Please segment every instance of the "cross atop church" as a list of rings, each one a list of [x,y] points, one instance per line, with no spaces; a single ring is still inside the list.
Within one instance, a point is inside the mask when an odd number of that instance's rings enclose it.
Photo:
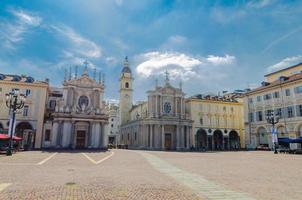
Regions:
[[[169,74],[167,69],[165,72],[165,81],[167,85],[169,82]]]
[[[88,64],[89,64],[87,60],[86,59],[83,63],[84,67],[84,70],[83,75],[88,75]]]

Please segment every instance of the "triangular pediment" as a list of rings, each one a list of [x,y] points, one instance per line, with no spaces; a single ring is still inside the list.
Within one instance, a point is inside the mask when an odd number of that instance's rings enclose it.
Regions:
[[[81,78],[71,80],[66,82],[66,85],[71,85],[81,87],[94,87],[98,85],[99,85],[96,81],[92,79],[88,76],[82,75],[84,76],[79,77]]]

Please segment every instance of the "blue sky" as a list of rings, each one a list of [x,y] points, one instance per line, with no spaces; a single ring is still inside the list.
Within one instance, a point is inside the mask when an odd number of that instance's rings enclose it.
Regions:
[[[92,72],[92,68],[100,70],[106,74],[106,86],[105,95],[107,99],[118,99],[118,81],[124,57],[128,55],[130,64],[134,77],[134,100],[145,100],[146,91],[155,85],[156,77],[162,84],[166,68],[170,72],[171,80],[176,87],[182,79],[184,92],[189,96],[194,94],[211,92],[216,93],[223,90],[245,89],[249,86],[253,87],[261,82],[266,73],[302,62],[302,50],[301,46],[302,38],[302,1],[279,1],[275,0],[245,1],[230,1],[168,0],[164,1],[156,0],[74,0],[70,1],[62,0],[0,0],[0,73],[21,74],[30,75],[42,81],[47,77],[53,86],[60,86],[64,78],[64,69],[80,65],[87,59]],[[80,66],[79,73],[84,69]]]

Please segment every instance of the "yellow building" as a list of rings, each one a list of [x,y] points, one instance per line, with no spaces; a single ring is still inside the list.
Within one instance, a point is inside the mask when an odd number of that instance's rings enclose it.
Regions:
[[[41,148],[42,135],[43,129],[43,124],[45,108],[46,96],[47,96],[48,82],[38,81],[35,80],[31,77],[26,76],[10,75],[0,74],[0,129],[4,132],[8,130],[9,124],[9,110],[6,106],[6,99],[5,94],[13,90],[19,90],[23,94],[27,96],[25,104],[23,108],[17,112],[16,117],[16,129],[15,134],[23,138],[22,145],[25,148]]]
[[[290,76],[294,74],[298,74],[301,73],[302,69],[302,63],[298,63],[300,64],[294,65],[292,66],[287,68],[276,71],[270,73],[265,75],[265,78],[266,82],[273,82],[277,80],[282,76],[286,76],[286,77]]]
[[[244,122],[243,119],[244,114],[243,107],[243,103],[242,103],[235,99],[224,98],[226,97],[196,95],[196,96],[186,99],[186,109],[191,118],[194,122],[192,127],[194,136],[193,139],[193,143],[196,149],[201,150],[223,150],[245,148]]]
[[[266,81],[262,82],[262,86],[247,93],[245,97],[245,119],[246,141],[248,147],[251,148],[273,148],[272,139],[272,125],[267,123],[266,118],[268,114],[274,113],[280,117],[279,123],[276,124],[278,138],[289,138],[293,139],[302,137],[302,64],[298,64],[285,69],[284,69],[265,75]],[[289,144],[292,149],[300,148],[300,144]]]

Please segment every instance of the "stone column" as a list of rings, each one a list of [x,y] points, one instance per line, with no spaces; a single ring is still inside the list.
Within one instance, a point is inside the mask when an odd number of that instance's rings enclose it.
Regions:
[[[99,94],[99,108],[102,109],[103,105],[103,101],[102,103],[103,99],[103,94],[101,91]],[[121,119],[120,118],[120,120],[121,120]]]
[[[61,147],[62,145],[62,141],[63,127],[64,122],[61,122],[60,120],[58,127],[58,132],[56,142],[56,146],[59,147],[57,146]]]
[[[177,124],[176,129],[176,150],[179,150],[181,145],[180,140],[180,128]]]
[[[103,143],[102,137],[104,129],[104,123],[100,123],[100,127],[99,138],[99,143],[98,147],[101,148],[102,148],[102,141]]]
[[[100,140],[101,130],[100,122],[96,122],[98,123],[95,123],[95,130],[94,128],[95,132],[94,144],[93,146],[94,148],[98,148],[100,144]]]
[[[155,99],[156,97],[155,102],[155,116],[158,117],[158,97],[159,96],[155,95]]]
[[[55,122],[54,123],[52,129],[52,135],[51,146],[56,147],[57,143],[58,132],[59,124],[57,121]]]
[[[107,148],[108,142],[108,137],[107,132],[109,131],[107,131],[109,127],[108,128],[109,124],[104,124],[104,128],[102,132],[102,138],[103,142],[102,140],[102,146],[103,148]]]
[[[62,139],[62,147],[64,148],[68,148],[70,144],[69,141],[70,143],[71,131],[71,122],[66,122],[68,121],[64,122],[63,126]]]
[[[162,150],[165,150],[165,138],[164,125],[161,125],[161,146]]]
[[[160,137],[159,125],[154,125],[154,140],[155,144],[154,142],[154,146],[156,149],[160,149],[159,137]]]
[[[183,102],[182,104],[182,98],[180,98],[180,115],[181,117],[179,118],[183,118],[183,104],[182,106]]]
[[[190,149],[190,127],[188,126],[186,126],[186,139],[187,137],[186,141],[187,139],[186,143],[187,141],[186,147],[187,145],[187,149]]]
[[[150,147],[152,150],[153,146],[153,126],[151,123],[150,128]]]
[[[181,147],[180,145],[181,149],[184,149],[185,147],[185,141],[184,136],[185,138],[184,131],[184,126],[180,126],[180,141]]]
[[[75,130],[75,122],[72,122],[71,125],[71,134],[69,143],[71,148],[75,148],[74,145],[75,133],[76,135]]]

